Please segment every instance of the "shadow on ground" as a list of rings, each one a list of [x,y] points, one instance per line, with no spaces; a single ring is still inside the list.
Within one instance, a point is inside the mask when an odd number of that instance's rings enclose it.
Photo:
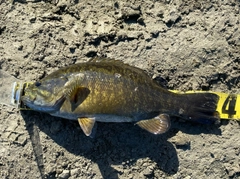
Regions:
[[[196,124],[178,122],[177,120],[173,120],[172,129],[165,134],[156,136],[149,133],[130,123],[98,123],[97,130],[95,138],[86,137],[81,130],[76,121],[71,121],[54,117],[47,114],[38,113],[33,111],[22,111],[21,113],[26,123],[27,129],[29,133],[40,172],[45,178],[52,178],[44,174],[43,151],[42,152],[41,142],[37,128],[38,128],[47,135],[54,140],[57,144],[61,146],[71,153],[77,156],[83,156],[98,164],[101,174],[103,178],[118,178],[118,171],[111,167],[111,165],[128,165],[125,167],[130,167],[134,166],[136,161],[139,159],[148,157],[152,161],[157,163],[158,167],[163,171],[169,175],[173,175],[178,171],[179,165],[178,157],[175,149],[172,143],[168,142],[167,139],[175,135],[180,130],[186,133],[196,134],[205,133],[210,133],[220,135],[221,133],[217,126],[207,126]],[[58,132],[52,132],[51,128],[54,123],[60,120],[61,125],[57,127],[60,128]]]

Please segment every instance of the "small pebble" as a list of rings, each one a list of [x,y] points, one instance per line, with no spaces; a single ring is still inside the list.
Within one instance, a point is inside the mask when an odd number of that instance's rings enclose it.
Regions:
[[[71,176],[78,175],[80,173],[80,169],[79,168],[74,168],[76,169],[72,169],[70,172]]]
[[[63,172],[57,177],[60,179],[68,179],[70,176],[70,171],[68,170],[63,170]]]
[[[147,167],[147,168],[143,170],[143,174],[144,176],[148,176],[152,174],[153,173],[153,169],[151,167]]]

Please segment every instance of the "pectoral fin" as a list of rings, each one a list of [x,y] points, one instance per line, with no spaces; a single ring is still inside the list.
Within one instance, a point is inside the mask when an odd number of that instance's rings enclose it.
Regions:
[[[95,119],[93,118],[78,118],[78,121],[81,128],[82,129],[86,136],[90,136],[92,133],[93,128],[95,123]]]
[[[90,92],[91,91],[87,88],[80,85],[83,85],[81,84],[84,77],[84,75],[83,74],[79,74],[79,75],[69,79],[69,81],[65,84],[65,88],[67,89],[65,92],[66,98],[69,99],[69,100],[71,104],[71,110],[73,111],[86,99]]]
[[[87,88],[83,87],[77,87],[73,89],[69,96],[69,98],[71,105],[72,111],[73,111],[86,99],[90,92],[91,91]]]
[[[161,115],[154,117],[156,118],[146,120],[142,120],[136,123],[137,125],[153,134],[160,134],[164,133],[168,131],[170,127],[170,123],[171,124],[169,115],[165,114],[159,114]]]

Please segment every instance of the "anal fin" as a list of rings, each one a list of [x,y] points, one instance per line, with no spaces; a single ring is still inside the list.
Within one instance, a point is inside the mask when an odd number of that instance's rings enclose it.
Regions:
[[[146,130],[151,133],[156,134],[161,134],[167,132],[169,129],[171,124],[169,115],[165,114],[159,114],[161,115],[154,117],[156,118],[146,120],[142,120],[136,123],[138,126]]]
[[[78,121],[81,128],[82,129],[86,136],[90,136],[92,133],[93,128],[95,123],[95,119],[93,118],[78,118]]]

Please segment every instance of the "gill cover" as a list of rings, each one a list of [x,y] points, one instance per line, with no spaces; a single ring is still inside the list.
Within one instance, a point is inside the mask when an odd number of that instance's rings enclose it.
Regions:
[[[49,79],[38,81],[30,85],[25,89],[24,94],[21,98],[22,101],[25,105],[34,110],[45,112],[53,112],[59,109],[63,103],[65,99],[65,97],[61,91],[62,91],[62,87],[63,87],[67,80],[68,79],[63,78],[55,79],[57,78],[53,79]]]
[[[79,73],[81,74],[65,76],[60,76],[53,78],[52,79],[50,75],[42,80],[34,83],[27,88],[23,97],[22,98],[23,103],[29,107],[30,108],[34,110],[51,113],[52,112],[59,110],[62,105],[67,98],[70,102],[71,104],[71,110],[74,111],[86,98],[90,92],[91,91],[87,88],[81,86],[84,78],[84,74]]]

